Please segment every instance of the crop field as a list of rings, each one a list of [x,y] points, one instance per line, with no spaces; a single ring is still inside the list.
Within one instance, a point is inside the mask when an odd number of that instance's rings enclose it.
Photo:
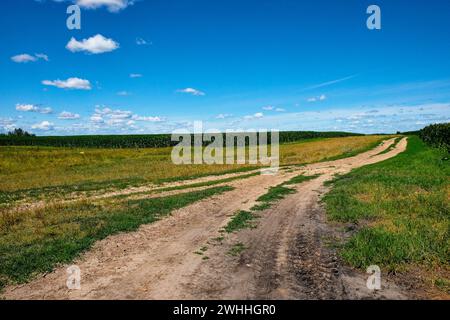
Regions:
[[[9,146],[0,148],[0,202],[4,203],[30,195],[33,198],[78,191],[90,191],[106,189],[117,189],[146,184],[167,181],[181,180],[210,175],[220,175],[225,173],[246,171],[256,168],[248,165],[174,165],[171,160],[171,148],[144,148],[120,149],[36,147]],[[354,137],[317,139],[280,145],[280,161],[282,165],[304,164],[344,156],[348,156],[374,146],[386,136],[358,136]]]

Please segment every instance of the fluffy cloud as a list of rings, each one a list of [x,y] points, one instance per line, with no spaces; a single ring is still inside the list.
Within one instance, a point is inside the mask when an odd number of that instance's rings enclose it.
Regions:
[[[180,93],[185,93],[190,94],[196,96],[204,96],[205,94],[205,93],[199,90],[192,88],[183,88],[185,89],[180,89],[176,91]]]
[[[245,117],[243,118],[247,120],[260,119],[264,117],[264,114],[260,112],[256,113],[252,115],[243,116]]]
[[[80,115],[75,113],[64,111],[59,114],[58,118],[62,120],[72,120],[79,119],[80,117]]]
[[[134,0],[77,0],[75,3],[81,7],[88,9],[96,9],[102,7],[106,7],[108,11],[113,12],[117,12],[126,8],[129,6],[134,4]]]
[[[270,111],[274,109],[274,107],[272,106],[266,106],[261,108],[264,110],[269,111]]]
[[[121,91],[117,92],[117,95],[122,96],[127,96],[131,94],[130,92],[126,91]]]
[[[131,78],[140,78],[144,75],[136,73],[132,73],[128,76]]]
[[[12,57],[11,56],[11,60],[17,63],[23,63],[34,62],[40,59],[42,60],[49,61],[49,59],[47,55],[43,54],[36,54],[33,56],[29,54],[20,54]]]
[[[163,122],[162,118],[155,116],[140,116],[130,111],[118,110],[120,109],[114,110],[110,108],[97,106],[95,109],[95,113],[90,117],[91,122],[99,124],[103,124],[116,127],[125,125],[129,126],[134,125],[135,121],[150,122]]]
[[[5,131],[10,131],[15,129],[13,128],[16,128],[15,122],[14,120],[10,118],[6,119],[4,118],[0,118],[0,130]]]
[[[41,122],[36,124],[32,126],[32,129],[42,130],[46,131],[55,129],[53,128],[54,124],[48,121],[43,121]]]
[[[68,80],[59,80],[59,79],[51,81],[52,80],[46,80],[42,81],[42,84],[49,86],[54,86],[63,89],[74,89],[87,90],[91,90],[91,85],[89,81],[89,80],[82,79],[74,77],[70,78],[66,79]]]
[[[77,52],[84,51],[93,54],[99,54],[115,50],[120,47],[118,43],[111,39],[105,38],[102,34],[98,34],[92,37],[78,41],[73,37],[71,39],[65,47],[72,52]]]
[[[52,113],[52,109],[48,107],[43,108],[39,106],[31,104],[16,104],[16,109],[17,111],[28,112],[35,112],[39,113],[46,114]]]

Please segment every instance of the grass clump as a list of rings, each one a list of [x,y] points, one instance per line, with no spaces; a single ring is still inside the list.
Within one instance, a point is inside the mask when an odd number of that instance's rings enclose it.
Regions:
[[[233,256],[237,256],[241,254],[246,248],[246,247],[243,243],[239,242],[239,243],[233,245],[229,251],[228,252],[229,255]]]
[[[236,213],[225,227],[224,229],[227,233],[231,233],[240,230],[248,228],[252,228],[254,227],[254,223],[253,222],[257,217],[256,215],[251,212],[242,210]]]

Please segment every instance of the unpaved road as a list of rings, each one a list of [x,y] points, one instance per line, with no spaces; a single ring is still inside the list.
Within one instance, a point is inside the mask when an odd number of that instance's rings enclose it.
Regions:
[[[8,299],[297,299],[406,298],[406,294],[399,288],[383,279],[383,289],[376,293],[370,292],[365,285],[367,275],[358,273],[342,265],[332,247],[326,244],[343,235],[327,221],[320,203],[320,198],[327,190],[323,183],[338,173],[342,174],[361,166],[385,160],[405,150],[407,143],[406,138],[398,143],[394,149],[386,153],[378,154],[391,146],[395,140],[388,140],[374,149],[350,158],[314,164],[289,170],[282,170],[275,176],[257,176],[228,183],[236,188],[229,192],[203,200],[173,212],[171,216],[149,225],[142,225],[137,232],[114,235],[96,243],[93,248],[73,263],[81,268],[81,290],[68,290],[66,286],[66,266],[60,266],[51,273],[40,276],[28,284],[6,288],[2,297]],[[262,213],[256,228],[245,230],[226,236],[221,242],[214,239],[222,235],[219,231],[236,211],[251,209],[258,197],[266,193],[268,189],[303,173],[307,175],[322,174],[317,178],[295,186],[298,192],[290,195]],[[234,257],[227,253],[235,243],[243,243],[246,247],[241,255]],[[194,253],[203,247],[208,247],[203,256]]]

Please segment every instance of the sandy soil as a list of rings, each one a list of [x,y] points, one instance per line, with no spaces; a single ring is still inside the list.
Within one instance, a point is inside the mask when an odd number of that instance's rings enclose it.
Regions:
[[[173,212],[171,216],[152,224],[141,226],[137,232],[114,235],[96,243],[93,248],[73,263],[81,268],[81,290],[68,290],[66,286],[66,266],[60,266],[51,273],[39,277],[27,284],[6,288],[2,296],[7,299],[294,299],[407,298],[407,293],[383,278],[381,291],[371,292],[365,286],[367,276],[345,267],[339,260],[334,249],[326,244],[342,234],[327,221],[320,203],[320,197],[328,191],[323,182],[331,179],[334,175],[348,172],[354,168],[388,159],[405,150],[407,143],[406,138],[399,142],[393,150],[383,154],[378,154],[392,145],[395,140],[389,139],[374,149],[350,158],[298,167],[293,170],[283,170],[276,176],[256,176],[228,183],[236,188],[229,192],[203,200]],[[220,243],[212,239],[222,235],[219,231],[236,211],[250,209],[258,197],[266,193],[268,189],[301,173],[308,175],[320,173],[320,177],[295,186],[298,192],[289,196],[261,213],[257,228],[245,230],[229,235]],[[234,257],[228,254],[231,247],[240,242],[247,247],[240,256]],[[208,249],[203,256],[194,253],[205,245]]]

